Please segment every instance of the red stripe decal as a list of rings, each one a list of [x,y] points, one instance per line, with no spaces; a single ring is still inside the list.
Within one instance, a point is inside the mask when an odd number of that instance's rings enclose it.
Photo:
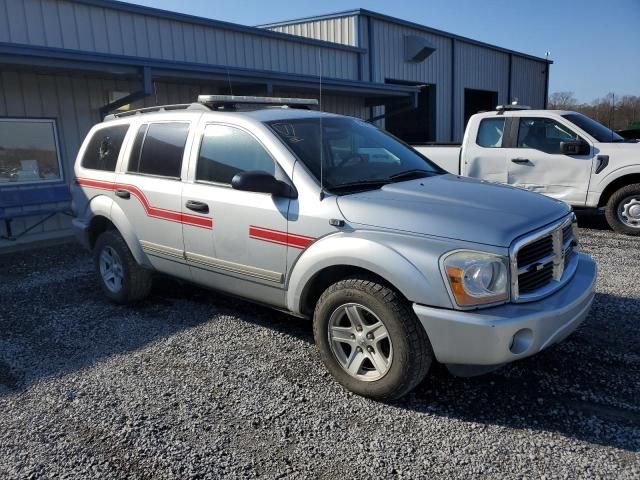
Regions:
[[[151,206],[143,192],[133,185],[112,183],[95,180],[78,178],[77,183],[82,186],[112,191],[121,189],[127,191],[138,199],[149,217],[180,223],[208,229],[213,229],[213,222],[212,218],[193,215],[160,208]]]
[[[316,238],[307,236],[294,234],[255,226],[249,226],[249,236],[253,239],[274,243],[300,249],[306,249]]]

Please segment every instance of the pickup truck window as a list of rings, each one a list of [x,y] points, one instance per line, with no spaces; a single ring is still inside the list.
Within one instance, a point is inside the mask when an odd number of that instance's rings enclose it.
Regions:
[[[506,118],[491,118],[483,119],[480,123],[476,140],[477,145],[487,148],[498,148],[502,147],[503,136]]]
[[[128,172],[153,175],[174,178],[179,178],[181,169],[184,150],[189,130],[189,123],[183,122],[168,122],[164,123],[154,123],[141,126],[137,133],[129,163]]]
[[[551,119],[534,117],[528,118],[520,118],[518,135],[517,148],[529,148],[536,149],[551,154],[560,154],[560,143],[564,141],[579,140],[579,136],[563,125]]]
[[[390,135],[371,125],[357,119],[341,117],[323,117],[269,122],[268,124],[300,160],[313,174],[319,180],[321,176],[321,160],[324,185],[328,190],[353,184],[356,190],[366,184],[372,188],[377,188],[387,183],[443,173],[441,169],[423,156]]]
[[[227,184],[231,184],[232,177],[243,171],[262,171],[275,175],[275,162],[258,141],[250,134],[238,128],[225,125],[210,124],[206,126],[201,145],[196,172],[196,180]]]
[[[566,114],[561,116],[573,123],[593,137],[599,142],[608,143],[623,142],[625,139],[613,131],[594,120],[584,115],[576,113]]]
[[[124,125],[118,125],[97,130],[89,142],[83,156],[81,163],[83,168],[107,171],[115,171],[117,161],[124,139],[129,128],[128,124]]]

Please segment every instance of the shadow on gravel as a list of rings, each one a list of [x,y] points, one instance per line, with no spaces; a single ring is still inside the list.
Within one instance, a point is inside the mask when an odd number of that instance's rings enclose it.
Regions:
[[[577,210],[576,214],[578,221],[578,226],[581,228],[585,228],[597,230],[601,230],[613,232],[607,222],[604,214],[597,210]]]
[[[437,365],[428,377],[413,393],[397,402],[396,406],[410,410],[454,418],[465,421],[521,429],[544,430],[591,443],[614,447],[634,452],[640,451],[640,330],[638,326],[640,301],[606,294],[597,294],[591,314],[580,329],[564,341],[534,356],[506,366],[489,374],[471,378],[458,378],[451,376],[443,365]]]
[[[151,297],[137,306],[118,306],[107,301],[99,288],[89,255],[73,244],[51,248],[0,255],[0,395],[18,394],[42,379],[63,376],[68,373],[84,369],[115,355],[133,352],[148,344],[174,335],[212,320],[221,315],[230,315],[313,342],[311,323],[299,319],[185,283],[162,277],[155,279]]]
[[[90,366],[111,356],[135,351],[150,343],[205,323],[220,315],[230,315],[311,343],[313,339],[311,322],[165,278],[158,279],[148,300],[136,307],[122,307],[108,303],[97,286],[89,257],[71,245],[52,250],[39,250],[0,257],[2,309],[0,313],[0,396],[19,393],[43,378],[61,376]],[[638,322],[639,300],[598,293],[588,321],[567,340],[535,356],[507,366],[487,375],[467,379],[450,376],[443,366],[435,365],[426,380],[413,392],[393,405],[407,410],[483,424],[554,432],[581,440],[636,452],[640,450],[640,340]]]

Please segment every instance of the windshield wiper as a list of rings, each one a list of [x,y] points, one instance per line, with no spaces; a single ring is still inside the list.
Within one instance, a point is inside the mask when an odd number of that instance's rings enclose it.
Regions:
[[[429,176],[437,175],[439,173],[435,172],[421,169],[413,169],[395,174],[388,177],[388,180],[396,182],[400,181],[421,178]]]

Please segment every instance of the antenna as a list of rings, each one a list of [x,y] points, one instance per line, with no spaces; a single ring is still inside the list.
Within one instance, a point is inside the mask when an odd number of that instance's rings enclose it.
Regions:
[[[323,156],[324,151],[323,134],[322,115],[319,116],[320,136],[320,181],[321,185],[320,196],[320,200],[322,201],[324,197],[323,169]],[[321,50],[318,49],[319,78],[319,108],[321,114],[322,112],[322,61]]]
[[[228,81],[230,92],[231,95],[233,95],[233,92],[232,87],[230,74],[228,65],[226,65],[226,70]]]
[[[615,93],[612,93],[612,102],[611,109],[610,122],[611,140],[613,143],[614,136],[615,118],[615,107],[616,109],[615,102]]]

